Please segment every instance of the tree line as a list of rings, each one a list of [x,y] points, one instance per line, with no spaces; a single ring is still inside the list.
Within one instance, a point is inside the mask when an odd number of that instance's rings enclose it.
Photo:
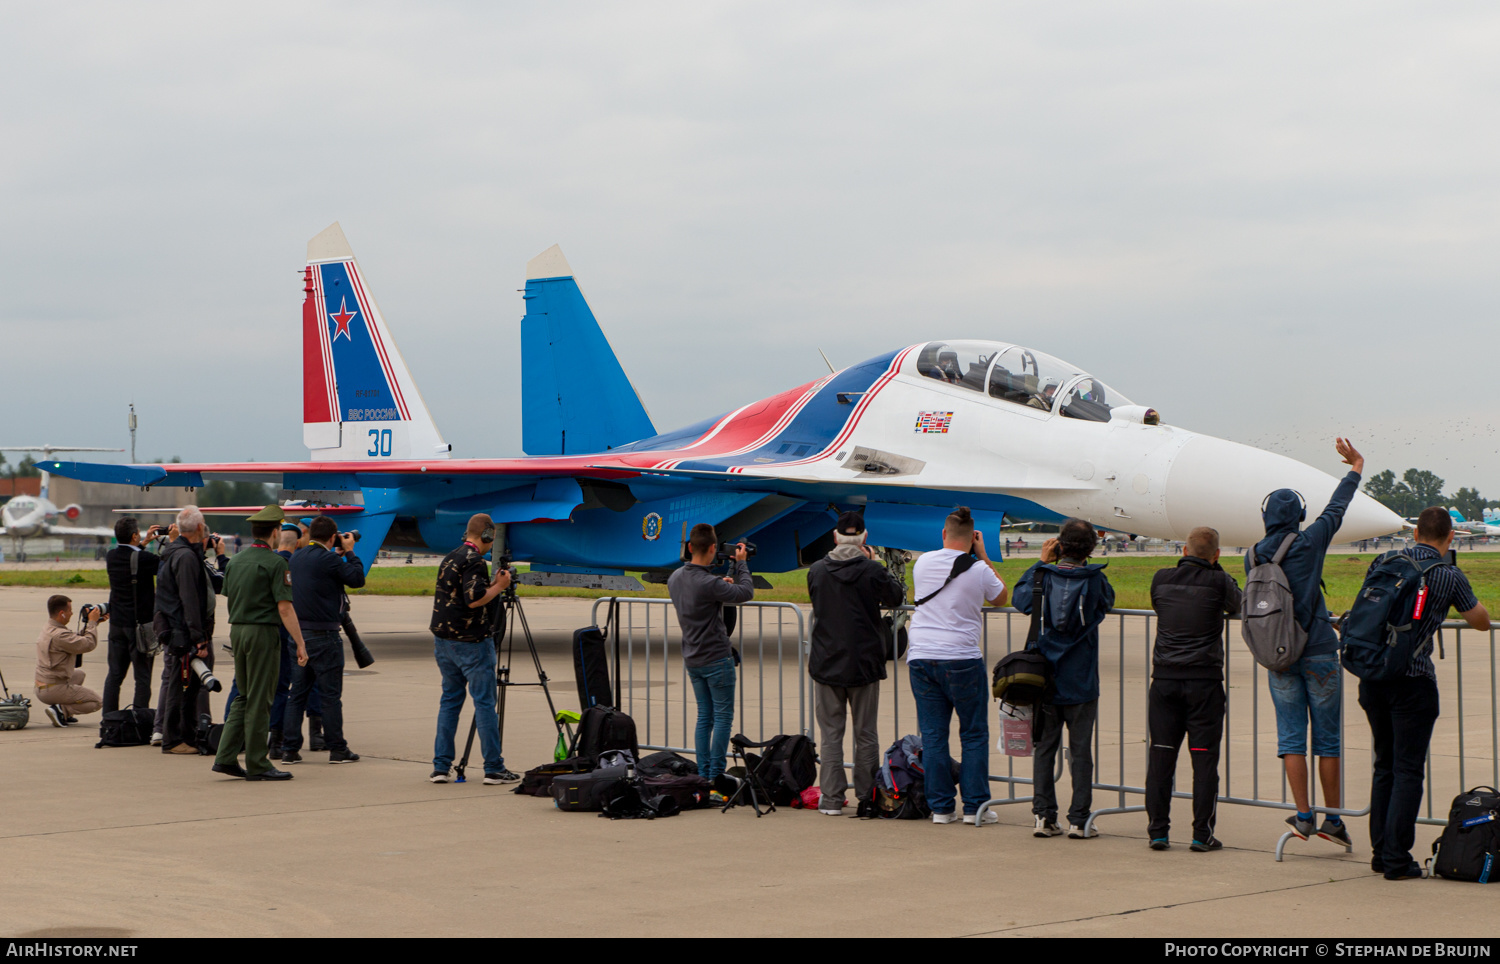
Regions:
[[[1399,479],[1392,470],[1387,469],[1369,478],[1363,487],[1366,493],[1405,519],[1412,519],[1424,509],[1433,506],[1453,507],[1469,520],[1481,520],[1485,509],[1500,508],[1500,500],[1485,500],[1475,488],[1463,487],[1453,494],[1444,495],[1445,480],[1430,471],[1408,468]]]

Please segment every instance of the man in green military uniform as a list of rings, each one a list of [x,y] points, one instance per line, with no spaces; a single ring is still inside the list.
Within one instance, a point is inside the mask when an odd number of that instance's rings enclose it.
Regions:
[[[241,696],[232,703],[221,737],[212,771],[251,780],[291,780],[292,773],[272,767],[267,754],[270,714],[279,668],[281,642],[277,627],[284,626],[296,643],[298,665],[306,665],[308,656],[294,608],[290,571],[287,561],[272,549],[271,543],[285,515],[279,505],[269,505],[249,517],[254,545],[232,557],[224,578],[224,593],[228,598],[230,633],[236,677]],[[247,758],[244,769],[238,764],[238,753],[243,746]]]

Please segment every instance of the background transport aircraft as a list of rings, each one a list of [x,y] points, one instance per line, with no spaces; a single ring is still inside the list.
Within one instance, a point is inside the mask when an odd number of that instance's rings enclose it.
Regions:
[[[70,521],[78,519],[83,509],[74,503],[60,509],[49,499],[50,475],[47,471],[53,452],[118,452],[124,449],[65,447],[44,445],[33,447],[0,447],[0,451],[33,452],[43,453],[43,461],[36,464],[41,473],[39,497],[24,495],[13,497],[0,507],[0,536],[10,536],[14,549],[15,561],[26,562],[25,545],[26,539],[69,536],[90,536],[102,539],[113,537],[113,530],[108,528],[57,525],[58,516]]]
[[[363,505],[339,522],[364,534],[357,551],[368,562],[380,547],[447,549],[459,543],[466,519],[483,510],[504,526],[506,551],[531,564],[530,582],[604,585],[630,568],[658,581],[680,563],[681,543],[693,523],[713,523],[722,539],[756,543],[755,570],[779,572],[810,564],[832,547],[832,527],[842,509],[863,510],[874,543],[895,550],[931,550],[952,505],[967,504],[991,541],[1006,522],[1055,523],[1076,515],[1112,531],[1181,540],[1199,524],[1218,528],[1226,545],[1247,545],[1263,535],[1259,505],[1269,491],[1286,485],[1307,497],[1310,523],[1337,484],[1333,476],[1288,458],[1162,423],[1155,412],[1068,363],[1016,344],[986,341],[932,341],[906,346],[685,428],[659,433],[618,361],[558,246],[528,262],[521,326],[522,459],[455,459],[432,420],[337,222],[309,242],[303,289],[304,441],[312,454],[309,462],[139,465],[52,462],[51,472],[89,480],[195,487],[215,479],[279,482],[291,497]],[[1347,512],[1340,537],[1354,539],[1398,531],[1402,519],[1361,492]]]

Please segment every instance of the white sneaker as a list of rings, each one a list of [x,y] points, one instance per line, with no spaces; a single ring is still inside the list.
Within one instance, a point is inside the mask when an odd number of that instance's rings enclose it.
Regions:
[[[1067,836],[1071,839],[1079,839],[1094,838],[1099,836],[1097,828],[1089,826],[1086,831],[1084,826],[1070,824]]]
[[[161,746],[163,739],[162,732],[153,732],[150,741],[150,746]]]
[[[823,815],[842,816],[842,809],[824,809],[820,808],[819,811]]]
[[[982,816],[981,825],[989,825],[998,823],[998,814],[992,809],[987,809],[982,812],[982,815],[968,814],[963,817],[963,823],[970,825],[976,825],[976,816]]]
[[[943,814],[934,812],[932,815],[932,822],[935,824],[949,824],[957,821],[960,815],[956,811]]]
[[[1050,820],[1040,815],[1035,816],[1034,831],[1034,836],[1041,838],[1053,837],[1059,835],[1063,832],[1058,826],[1054,820]]]

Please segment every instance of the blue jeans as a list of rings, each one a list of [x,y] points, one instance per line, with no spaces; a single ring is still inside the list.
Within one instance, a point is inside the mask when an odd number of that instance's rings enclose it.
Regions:
[[[698,715],[695,736],[695,749],[701,775],[711,781],[724,772],[727,752],[734,715],[734,700],[736,681],[736,673],[733,657],[727,657],[706,666],[687,668],[687,674],[691,682],[698,705]]]
[[[1341,756],[1339,724],[1341,703],[1341,670],[1338,654],[1304,656],[1286,672],[1267,671],[1276,718],[1278,737],[1278,756],[1305,756],[1307,752],[1307,730],[1311,720],[1313,755],[1334,758]]]
[[[504,770],[496,708],[497,680],[497,652],[492,638],[476,643],[450,640],[435,636],[435,658],[442,676],[442,690],[434,749],[433,770],[445,772],[451,768],[455,755],[455,737],[467,689],[473,700],[478,735],[484,760],[484,773],[498,773]]]
[[[959,782],[961,787],[965,814],[974,814],[989,796],[988,773],[989,735],[987,709],[990,696],[989,682],[982,658],[967,660],[915,660],[908,663],[910,683],[915,701],[923,750],[924,790],[928,804],[934,813],[952,813],[955,806],[955,786],[949,749],[950,722],[953,712],[957,711],[962,752]]]

